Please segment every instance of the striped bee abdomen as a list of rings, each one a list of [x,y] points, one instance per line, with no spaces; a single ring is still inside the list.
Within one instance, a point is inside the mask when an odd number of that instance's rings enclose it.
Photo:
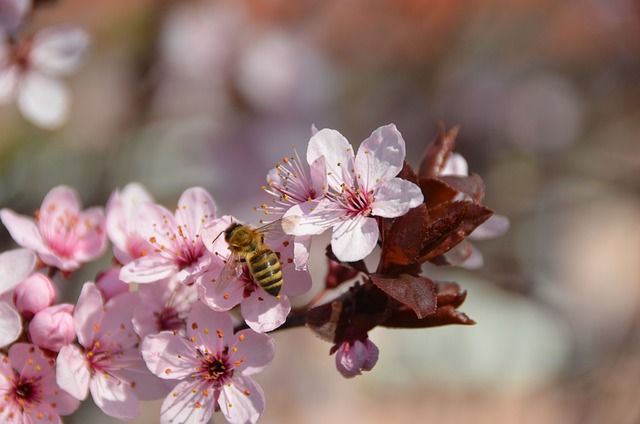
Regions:
[[[255,252],[255,254],[247,255],[246,259],[247,265],[251,273],[253,280],[257,283],[269,294],[273,296],[278,296],[283,282],[283,276],[278,255],[269,248],[264,246]]]

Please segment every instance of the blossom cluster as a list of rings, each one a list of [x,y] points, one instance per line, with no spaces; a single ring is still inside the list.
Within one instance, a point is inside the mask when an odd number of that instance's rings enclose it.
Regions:
[[[139,401],[162,398],[161,423],[207,422],[217,410],[231,423],[255,423],[265,410],[265,395],[251,376],[264,370],[275,356],[275,341],[268,332],[304,324],[316,335],[332,343],[337,370],[348,379],[374,367],[380,351],[367,335],[376,326],[416,328],[450,324],[473,324],[472,320],[457,310],[467,296],[456,283],[435,282],[422,275],[423,262],[463,264],[473,258],[475,250],[466,246],[466,237],[484,230],[484,237],[506,231],[506,217],[489,219],[493,212],[480,204],[484,190],[480,177],[460,168],[464,160],[453,152],[455,131],[441,132],[428,148],[417,173],[405,162],[405,141],[394,124],[378,128],[356,150],[336,129],[312,130],[305,162],[295,153],[269,172],[264,190],[273,200],[260,206],[270,221],[257,229],[230,215],[221,215],[212,196],[202,187],[187,188],[171,210],[158,203],[143,186],[135,182],[113,192],[105,207],[84,208],[76,191],[66,185],[52,188],[33,218],[6,208],[0,210],[0,219],[20,248],[0,254],[0,356],[0,416],[3,422],[27,423],[42,419],[59,422],[61,416],[70,414],[90,395],[105,414],[125,421],[139,415]],[[327,249],[328,270],[324,286],[309,305],[292,310],[290,298],[310,292],[313,283],[307,267],[314,236],[331,230],[331,242]],[[74,272],[105,255],[110,241],[114,265],[83,285],[76,303],[62,303],[60,297]],[[378,268],[369,272],[363,260],[373,254],[380,247]],[[333,290],[344,283],[348,290]]]

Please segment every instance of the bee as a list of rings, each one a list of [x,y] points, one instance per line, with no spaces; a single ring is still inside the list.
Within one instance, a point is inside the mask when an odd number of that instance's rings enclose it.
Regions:
[[[258,284],[270,295],[277,297],[283,284],[283,277],[279,253],[273,251],[270,246],[265,243],[265,233],[281,228],[279,220],[255,229],[235,222],[224,230],[224,237],[231,253],[226,266],[222,273],[227,275],[232,274],[236,277],[241,274],[242,263],[246,263],[252,280]]]

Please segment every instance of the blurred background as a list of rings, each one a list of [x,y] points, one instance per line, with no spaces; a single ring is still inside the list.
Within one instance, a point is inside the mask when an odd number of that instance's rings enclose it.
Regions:
[[[23,119],[14,105],[0,108],[0,206],[31,215],[51,188],[63,183],[77,188],[86,206],[104,205],[112,190],[134,180],[142,183],[167,207],[175,203],[183,189],[200,184],[212,193],[221,212],[255,223],[261,218],[251,207],[259,204],[266,173],[295,145],[303,154],[313,125],[337,129],[356,146],[381,124],[396,123],[407,144],[407,161],[416,166],[426,144],[435,137],[438,121],[461,126],[456,148],[487,183],[486,205],[511,219],[511,231],[498,239],[476,243],[486,259],[482,270],[428,269],[434,279],[457,281],[469,294],[461,309],[477,322],[477,326],[411,330],[376,329],[370,335],[381,351],[376,369],[352,380],[344,380],[336,371],[328,346],[303,328],[276,333],[277,355],[271,367],[257,378],[266,393],[267,409],[260,423],[570,423],[640,423],[640,189],[640,6],[633,0],[488,0],[481,2],[440,0],[259,0],[199,1],[139,0],[117,1],[59,0],[40,5],[25,30],[28,34],[55,23],[82,25],[93,37],[88,61],[78,73],[66,80],[74,96],[69,122],[57,131],[41,130]],[[89,406],[64,422],[104,424],[117,422]],[[160,402],[149,402],[137,423],[157,423]],[[324,275],[323,243],[316,243],[315,278],[320,284]],[[0,232],[2,248],[15,246],[4,228]]]

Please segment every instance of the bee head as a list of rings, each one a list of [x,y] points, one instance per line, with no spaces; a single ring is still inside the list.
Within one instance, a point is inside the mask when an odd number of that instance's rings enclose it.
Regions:
[[[242,227],[242,225],[238,223],[233,223],[224,231],[225,237],[225,241],[230,244],[230,242],[234,232],[240,227]]]

